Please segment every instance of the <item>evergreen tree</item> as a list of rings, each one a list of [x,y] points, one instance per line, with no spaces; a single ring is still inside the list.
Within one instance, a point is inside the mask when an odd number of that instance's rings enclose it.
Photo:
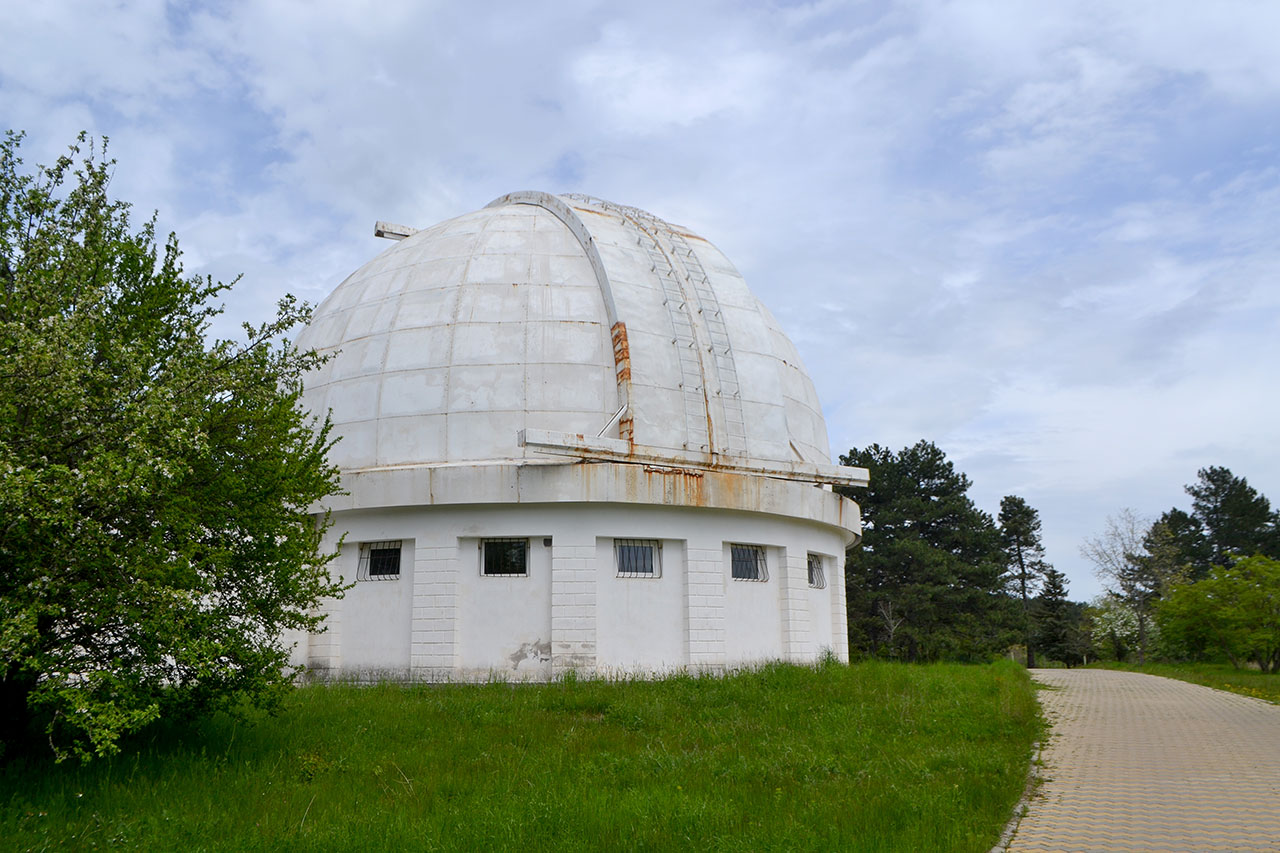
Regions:
[[[1181,509],[1173,508],[1162,515],[1156,523],[1163,529],[1164,544],[1173,548],[1176,555],[1175,561],[1185,566],[1193,579],[1203,578],[1213,564],[1212,549],[1206,536],[1203,524],[1197,519]]]
[[[1250,486],[1245,478],[1234,476],[1227,468],[1213,466],[1199,470],[1197,482],[1185,488],[1192,499],[1192,516],[1200,524],[1208,545],[1209,566],[1200,566],[1202,576],[1212,566],[1229,566],[1238,558],[1255,555],[1277,556],[1277,519],[1268,499]]]
[[[912,660],[983,660],[1001,652],[1010,644],[1016,622],[1011,600],[1001,591],[1004,560],[993,518],[977,509],[967,495],[970,483],[933,443],[922,441],[897,453],[876,445],[841,456],[841,464],[865,467],[870,471],[870,487],[847,494],[862,506],[864,539],[850,551],[846,570],[851,651]]]
[[[1061,661],[1070,665],[1076,661],[1078,642],[1073,634],[1079,630],[1078,614],[1066,596],[1066,582],[1065,575],[1052,567],[1045,565],[1043,590],[1037,603],[1034,631],[1037,644],[1044,656],[1050,660]],[[1030,652],[1028,666],[1035,666],[1030,661]]]
[[[1030,603],[1041,579],[1050,567],[1044,560],[1044,551],[1041,539],[1041,523],[1037,511],[1021,497],[1011,495],[1002,498],[999,516],[1000,538],[1009,585],[1021,601],[1023,634],[1026,647],[1027,667],[1035,667],[1035,641]]]
[[[1197,471],[1197,481],[1184,489],[1193,500],[1191,513],[1175,507],[1164,513],[1157,522],[1163,529],[1162,536],[1175,554],[1173,561],[1185,567],[1189,580],[1196,581],[1206,578],[1214,566],[1228,566],[1241,557],[1256,555],[1280,557],[1280,517],[1272,510],[1269,500],[1250,485],[1245,478],[1235,476],[1225,467],[1211,466]]]

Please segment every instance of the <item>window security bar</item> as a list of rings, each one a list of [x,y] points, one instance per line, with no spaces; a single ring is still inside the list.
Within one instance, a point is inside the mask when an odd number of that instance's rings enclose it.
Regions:
[[[757,545],[731,544],[731,576],[734,580],[757,581],[768,581],[768,574],[765,547]]]
[[[496,538],[483,540],[480,544],[482,552],[482,562],[481,571],[482,575],[492,577],[519,577],[528,576],[528,562],[529,540],[525,538]]]
[[[811,588],[822,589],[826,587],[826,582],[824,568],[824,560],[821,555],[810,553],[808,556],[808,583]]]
[[[357,577],[357,581],[373,581],[396,580],[400,577],[400,569],[402,540],[389,540],[384,541],[361,543],[360,547]]]
[[[617,577],[628,578],[657,578],[661,576],[661,543],[657,540],[614,539]]]

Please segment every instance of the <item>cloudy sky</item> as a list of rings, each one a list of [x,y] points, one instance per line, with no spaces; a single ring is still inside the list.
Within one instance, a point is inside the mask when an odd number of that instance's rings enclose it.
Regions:
[[[245,279],[227,300],[228,329],[266,316],[283,291],[315,301],[387,244],[371,236],[376,218],[424,227],[516,190],[580,191],[644,208],[700,232],[725,250],[799,346],[824,402],[833,453],[877,443],[896,449],[929,438],[973,480],[972,498],[993,515],[1003,494],[1020,494],[1041,511],[1049,559],[1069,574],[1072,598],[1089,599],[1101,589],[1077,548],[1122,506],[1150,516],[1188,501],[1181,489],[1203,465],[1225,465],[1280,501],[1279,400],[1273,369],[1280,354],[1280,5],[1270,0],[786,2],[317,2],[43,2],[0,4],[0,126],[27,130],[26,162],[51,162],[82,129],[109,136],[117,194],[179,234],[189,271]]]

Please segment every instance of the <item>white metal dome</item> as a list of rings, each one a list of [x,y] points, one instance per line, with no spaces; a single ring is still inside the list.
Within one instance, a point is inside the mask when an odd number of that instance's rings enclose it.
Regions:
[[[318,310],[297,343],[335,356],[308,380],[303,403],[312,412],[331,411],[338,442],[329,458],[341,468],[344,491],[315,509],[332,514],[325,543],[339,552],[330,570],[354,583],[342,599],[325,603],[326,630],[297,640],[296,659],[316,673],[366,677],[546,679],[573,669],[607,673],[657,673],[685,666],[712,670],[771,659],[817,660],[828,651],[847,660],[843,555],[862,530],[858,506],[828,484],[866,484],[866,470],[831,465],[816,394],[791,344],[721,252],[704,239],[638,210],[584,197],[521,192],[423,231],[379,223],[377,233],[403,239],[343,282]]]
[[[314,412],[330,411],[339,440],[330,458],[345,471],[462,462],[531,461],[572,443],[578,456],[598,451],[602,458],[673,459],[683,464],[811,474],[833,471],[818,397],[794,347],[727,258],[708,240],[639,210],[587,197],[529,192],[506,195],[482,209],[411,234],[353,273],[320,305],[297,345],[337,355],[308,380],[303,406]]]

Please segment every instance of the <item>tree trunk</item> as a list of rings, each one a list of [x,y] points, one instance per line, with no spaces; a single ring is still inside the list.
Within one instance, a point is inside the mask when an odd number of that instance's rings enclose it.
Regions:
[[[27,698],[36,686],[36,679],[24,677],[17,673],[9,670],[0,681],[0,720],[4,721],[0,728],[0,761],[12,756],[17,748],[25,742],[29,733],[31,718],[31,713]]]
[[[1259,666],[1260,672],[1272,674],[1280,672],[1280,649],[1270,654],[1261,653],[1257,655],[1256,660]]]
[[[1146,662],[1146,617],[1144,608],[1140,606],[1137,611],[1138,629],[1139,665],[1144,666]]]
[[[1027,569],[1020,552],[1018,556],[1019,572],[1019,578],[1024,624],[1024,639],[1026,654],[1026,665],[1028,669],[1036,667],[1032,635],[1032,627],[1029,609]]]

